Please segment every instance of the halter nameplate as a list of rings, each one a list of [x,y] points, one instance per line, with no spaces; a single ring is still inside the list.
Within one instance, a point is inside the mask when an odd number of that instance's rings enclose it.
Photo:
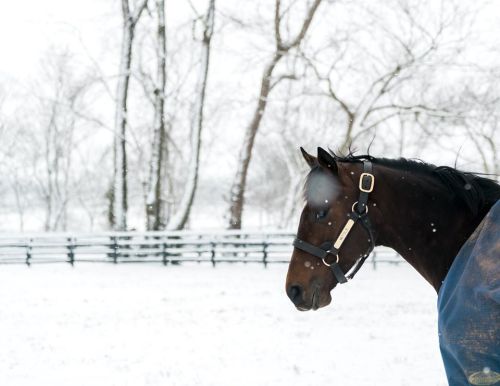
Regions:
[[[341,246],[344,241],[355,223],[353,219],[349,219],[345,225],[337,239],[334,244],[335,249],[340,249]]]

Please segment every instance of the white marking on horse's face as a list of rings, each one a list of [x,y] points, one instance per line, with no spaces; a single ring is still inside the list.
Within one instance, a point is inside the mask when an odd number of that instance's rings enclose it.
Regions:
[[[309,261],[305,261],[304,264],[305,267],[307,268],[311,267],[311,262]]]

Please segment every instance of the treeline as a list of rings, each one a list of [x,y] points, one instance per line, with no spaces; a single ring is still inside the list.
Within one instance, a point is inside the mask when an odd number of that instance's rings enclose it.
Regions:
[[[499,145],[500,52],[483,38],[477,13],[486,3],[455,1],[427,1],[393,0],[376,4],[368,0],[351,2],[321,0],[236,2],[217,0],[170,2],[166,0],[123,0],[113,2],[121,21],[116,41],[102,36],[107,45],[113,44],[113,72],[86,49],[50,48],[40,67],[40,75],[14,92],[0,87],[0,137],[2,141],[0,194],[4,200],[4,230],[132,229],[141,228],[155,230],[218,225],[237,230],[246,224],[287,227],[294,222],[301,203],[301,190],[304,167],[297,149],[300,145],[311,148],[322,144],[344,153],[349,147],[382,155],[426,158],[435,162],[456,162],[464,168],[495,174],[500,172]]]

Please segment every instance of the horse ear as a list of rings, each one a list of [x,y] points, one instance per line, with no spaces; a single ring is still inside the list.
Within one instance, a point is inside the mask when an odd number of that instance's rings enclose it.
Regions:
[[[318,147],[317,152],[318,156],[317,158],[320,165],[331,170],[335,173],[338,173],[338,170],[336,162],[333,156],[327,151],[320,147]]]
[[[301,152],[304,158],[308,165],[312,168],[316,165],[317,165],[317,158],[309,154],[301,147],[300,148]]]

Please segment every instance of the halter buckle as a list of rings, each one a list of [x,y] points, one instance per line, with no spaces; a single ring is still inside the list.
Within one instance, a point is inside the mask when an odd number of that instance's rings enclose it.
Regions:
[[[374,187],[375,179],[374,175],[370,173],[365,173],[360,174],[359,187],[360,191],[368,193],[372,192]],[[365,187],[367,186],[366,183],[368,183],[370,187],[366,188]],[[369,177],[369,180],[365,179],[365,177]]]

